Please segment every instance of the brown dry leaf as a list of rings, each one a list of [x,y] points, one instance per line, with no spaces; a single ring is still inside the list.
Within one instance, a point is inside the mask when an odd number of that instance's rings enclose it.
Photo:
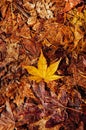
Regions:
[[[71,64],[69,68],[69,72],[72,72],[73,74],[73,78],[68,78],[68,80],[67,85],[68,83],[70,87],[72,84],[72,86],[76,86],[78,83],[78,85],[84,87],[82,88],[86,88],[86,76],[84,72],[83,74],[82,70],[81,72],[79,68],[76,68],[78,67],[74,64]],[[69,83],[69,82],[70,82],[71,83]]]
[[[13,100],[13,104],[14,103],[18,106],[19,106],[23,103],[24,103],[25,96],[26,97],[31,98],[36,100],[36,98],[33,93],[31,89],[30,90],[31,85],[26,82],[27,79],[23,78],[25,79],[21,79],[23,80],[19,83],[17,85],[16,83],[8,85],[8,86],[5,93],[6,93],[6,97],[7,97]]]
[[[24,24],[20,31],[17,35],[22,37],[23,38],[30,39],[31,38],[30,34],[30,30],[26,24]]]
[[[16,19],[16,15],[14,15],[11,11],[11,6],[9,9],[8,7],[6,11],[8,11],[4,14],[6,15],[4,19],[5,20],[3,20],[0,22],[1,28],[2,31],[6,33],[11,34],[14,32],[16,32],[16,31],[18,27],[18,25]]]
[[[46,122],[49,118],[50,117],[45,117],[47,118],[44,118],[35,123],[31,124],[30,128],[32,128],[34,126],[39,126],[39,129],[37,130],[59,130],[61,126],[59,125],[57,125],[51,128],[47,128],[45,127],[46,123]]]
[[[86,74],[85,76],[84,73],[82,71],[78,70],[80,75],[84,78],[86,78]]]
[[[44,80],[46,82],[47,82],[59,79],[60,78],[61,78],[63,77],[55,74],[54,74],[58,68],[59,64],[61,59],[58,61],[54,63],[50,64],[49,68],[48,66],[47,68],[47,62],[41,50],[41,54],[39,58],[38,64],[38,68],[37,68],[33,66],[23,66],[23,68],[27,69],[28,73],[30,73],[32,76],[29,77],[29,79],[34,80],[38,82],[41,82],[39,81]]]
[[[34,61],[36,57],[37,60],[37,56],[38,57],[41,50],[41,44],[38,44],[37,42],[37,45],[33,39],[29,39],[23,38],[22,43],[23,46],[26,52],[30,53],[29,54],[30,60],[32,58]]]
[[[17,89],[15,100],[14,98],[14,103],[18,104],[16,105],[19,106],[24,102],[24,98],[26,97],[34,99],[36,99],[36,98],[32,92],[33,91],[29,88],[31,87],[30,84],[29,84],[24,81],[22,81],[18,86],[18,91]],[[25,80],[24,78],[23,80]]]
[[[72,10],[71,10],[68,16],[68,18],[70,22],[72,25],[71,29],[73,33],[74,37],[73,41],[74,45],[74,50],[76,47],[78,51],[86,50],[85,49],[86,44],[84,43],[86,43],[85,38],[85,34],[86,22],[85,18],[86,16],[86,12],[84,8],[83,12],[83,14],[81,10],[81,12],[77,10],[79,9],[75,8]],[[73,51],[73,48],[72,49]]]
[[[63,0],[66,2],[65,7],[63,10],[63,12],[66,12],[70,10],[76,6],[76,5],[80,4],[83,0]]]
[[[66,26],[62,24],[56,22],[52,20],[47,20],[49,21],[44,21],[43,24],[41,24],[39,25],[40,29],[38,30],[38,34],[37,32],[35,38],[38,42],[42,42],[43,46],[45,45],[49,47],[51,45],[53,45],[57,47],[60,45],[64,46],[65,48],[71,45],[74,39],[74,36],[72,31],[70,27],[68,26]],[[42,31],[43,30],[45,31]]]
[[[10,105],[8,101],[6,101],[6,107],[7,111],[6,112],[1,114],[0,121],[0,130],[14,130],[15,126],[15,123],[12,112]]]
[[[75,49],[78,45],[80,40],[83,39],[84,36],[82,31],[80,30],[78,25],[75,26],[74,37],[75,35],[74,43],[74,47]]]

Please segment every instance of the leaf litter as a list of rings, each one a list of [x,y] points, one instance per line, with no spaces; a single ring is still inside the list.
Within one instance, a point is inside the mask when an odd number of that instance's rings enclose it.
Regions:
[[[31,0],[2,0],[0,3],[0,130],[72,130],[86,130],[86,1],[84,0]]]

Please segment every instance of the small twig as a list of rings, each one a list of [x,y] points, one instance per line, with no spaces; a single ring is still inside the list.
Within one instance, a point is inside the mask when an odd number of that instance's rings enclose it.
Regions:
[[[1,109],[5,107],[5,103],[4,105],[0,106],[0,110]]]
[[[22,8],[23,7],[20,7],[17,3],[13,2],[13,4],[23,15],[27,18],[31,17],[29,16],[30,15],[26,13]]]
[[[83,113],[83,112],[79,110],[76,110],[76,109],[64,106],[63,107],[63,103],[62,105],[59,101],[56,101],[59,106],[63,108],[71,110],[76,112],[84,114]],[[55,101],[54,100],[54,102],[55,102]]]
[[[75,108],[65,107],[67,109],[77,112],[82,114],[85,113],[79,110],[73,109]]]

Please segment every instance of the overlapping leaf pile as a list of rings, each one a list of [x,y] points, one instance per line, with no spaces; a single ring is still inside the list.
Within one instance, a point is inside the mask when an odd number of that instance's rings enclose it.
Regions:
[[[0,130],[86,130],[86,5],[86,1],[82,0],[26,0],[1,0],[0,3]]]

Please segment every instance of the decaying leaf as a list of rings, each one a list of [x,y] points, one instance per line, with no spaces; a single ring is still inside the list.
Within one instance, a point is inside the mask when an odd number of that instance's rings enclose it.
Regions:
[[[37,126],[38,125],[39,126],[39,130],[59,130],[60,126],[60,125],[55,126],[50,128],[46,128],[45,126],[46,122],[47,121],[49,117],[42,119],[41,120],[37,122],[32,124],[30,127],[31,128],[33,128],[33,126]]]
[[[59,79],[60,78],[61,78],[63,77],[55,74],[54,74],[58,68],[59,64],[61,60],[61,59],[58,61],[54,63],[50,64],[49,68],[47,65],[47,62],[44,56],[42,51],[41,50],[41,54],[39,58],[38,64],[38,68],[37,68],[33,66],[23,66],[23,68],[27,69],[28,73],[32,75],[32,76],[29,77],[29,79],[34,80],[38,82],[41,82],[39,81],[44,80],[46,82],[47,82]]]
[[[66,3],[65,7],[63,11],[64,12],[66,12],[72,9],[73,8],[77,5],[81,3],[82,2],[84,1],[82,0],[64,0]]]
[[[6,101],[6,109],[7,111],[1,114],[0,121],[0,130],[14,130],[15,126],[15,123],[12,111],[10,105],[8,101]]]

